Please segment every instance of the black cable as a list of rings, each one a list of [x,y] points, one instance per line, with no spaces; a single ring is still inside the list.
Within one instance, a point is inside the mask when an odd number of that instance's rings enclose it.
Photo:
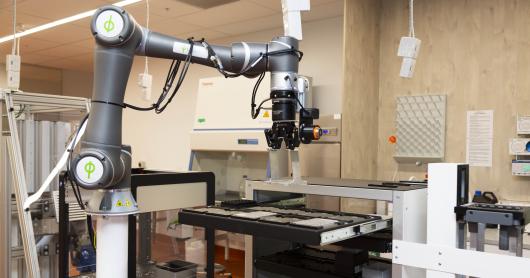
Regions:
[[[26,109],[26,105],[19,105],[20,109],[19,107],[19,111],[15,116],[15,118],[19,118],[25,111]]]
[[[261,107],[267,100],[270,100],[270,98],[263,101],[261,103],[258,107],[256,110],[256,108],[255,97],[256,99],[257,92],[262,81],[264,79],[265,73],[261,73],[258,78],[254,86],[251,99],[251,113],[252,119],[256,119],[259,115]]]
[[[162,113],[172,101],[181,87],[186,76],[193,56],[193,50],[195,42],[192,38],[189,38],[190,47],[186,56],[182,70],[180,70],[181,60],[174,59],[169,67],[168,71],[162,92],[156,102],[150,107],[140,107],[126,103],[123,104],[123,108],[128,108],[140,111],[149,111],[154,110],[158,114]],[[171,94],[168,99],[167,97],[173,85],[178,73],[179,75],[176,84]]]
[[[217,70],[226,78],[233,78],[238,77],[247,73],[255,67],[261,60],[266,59],[271,56],[286,54],[293,54],[297,56],[299,61],[303,58],[303,52],[291,46],[289,49],[285,49],[261,53],[259,55],[254,61],[237,73],[233,73],[225,71],[221,61],[211,46],[204,38],[197,41],[193,41],[193,38],[189,38],[190,47],[184,61],[184,65],[181,71],[176,85],[168,100],[164,103],[170,90],[173,86],[174,81],[181,65],[181,60],[173,60],[168,71],[165,84],[163,90],[158,99],[151,107],[141,107],[125,103],[121,105],[114,103],[96,100],[92,102],[104,103],[108,104],[121,106],[123,108],[128,108],[140,111],[148,111],[155,110],[155,113],[159,114],[163,112],[171,102],[180,88],[185,78],[191,62],[195,42],[199,42],[207,49],[208,53],[209,59]],[[251,104],[251,113],[254,120],[259,114],[262,104],[268,100],[263,101],[256,110],[255,98],[257,90],[264,76],[264,71],[258,80],[255,84]]]
[[[124,104],[123,108],[129,108],[134,110],[143,111],[150,111],[154,109],[155,109],[155,105],[154,104],[150,107],[140,107],[125,103]]]
[[[190,43],[190,48],[187,56],[182,70],[180,73],[179,78],[173,92],[165,104],[161,107],[158,106],[161,105],[163,100],[159,103],[157,103],[157,108],[156,106],[155,112],[158,114],[162,113],[173,99],[180,88],[185,78],[191,62],[194,45],[194,41],[192,39],[188,39]],[[178,70],[180,66],[180,61],[178,61],[178,67],[176,68],[175,75]],[[174,80],[174,76],[172,81],[171,82],[171,86]]]

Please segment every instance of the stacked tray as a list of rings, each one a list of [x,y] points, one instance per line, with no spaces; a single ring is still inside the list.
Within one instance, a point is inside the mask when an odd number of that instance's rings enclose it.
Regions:
[[[382,216],[332,212],[306,209],[292,209],[269,206],[260,206],[238,209],[219,207],[214,206],[189,209],[182,210],[179,214],[180,223],[257,236],[273,238],[313,245],[323,245],[374,232],[391,226],[391,219]]]

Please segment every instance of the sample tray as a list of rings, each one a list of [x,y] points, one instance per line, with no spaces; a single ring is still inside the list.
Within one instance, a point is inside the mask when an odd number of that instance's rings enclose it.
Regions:
[[[267,206],[258,206],[242,209],[234,209],[219,207],[205,207],[182,210],[179,214],[179,223],[244,234],[312,245],[324,245],[375,232],[391,226],[391,218],[383,216],[332,212],[306,209],[292,209]]]

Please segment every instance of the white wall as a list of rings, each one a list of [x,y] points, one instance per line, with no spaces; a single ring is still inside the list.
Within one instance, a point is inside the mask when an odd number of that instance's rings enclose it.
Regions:
[[[5,88],[7,87],[7,83],[6,77],[7,79],[5,68],[5,64],[1,64],[0,62],[0,88]]]
[[[64,95],[90,98],[92,94],[93,77],[92,73],[78,71],[68,70],[63,70],[62,77],[62,94]]]
[[[134,166],[140,161],[145,161],[148,168],[170,170],[187,170],[188,166],[190,151],[189,133],[192,129],[196,101],[195,97],[199,79],[206,77],[219,76],[216,70],[196,65],[192,65],[179,93],[163,114],[157,115],[151,112],[142,112],[125,109],[123,131],[123,142],[132,145]],[[321,108],[321,115],[341,112],[342,60],[342,35],[343,23],[342,16],[325,20],[303,23],[304,37],[300,47],[304,53],[304,57],[301,63],[299,73],[313,77],[315,106]],[[126,92],[126,102],[133,104],[146,106],[152,103],[142,100],[140,91],[136,83],[138,74],[143,71],[144,63],[143,58],[136,58]],[[153,84],[153,98],[157,97],[161,90],[170,62],[166,60],[150,59],[149,68],[154,77]],[[254,41],[265,42],[277,35],[283,34],[283,29],[273,29],[224,39],[214,42],[224,44],[236,41]],[[229,107],[229,103],[221,104]]]
[[[64,70],[57,69],[26,64],[22,64],[21,69],[20,89],[27,92],[51,94],[61,94],[62,90],[62,77]],[[5,66],[5,64],[0,64],[0,88],[7,88]]]

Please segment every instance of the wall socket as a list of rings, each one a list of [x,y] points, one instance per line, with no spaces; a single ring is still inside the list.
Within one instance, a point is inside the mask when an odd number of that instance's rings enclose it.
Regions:
[[[142,98],[147,101],[151,100],[152,84],[152,80],[153,78],[151,74],[145,73],[140,73],[138,77],[138,84],[141,89],[143,95]]]
[[[7,83],[7,87],[12,90],[18,90],[20,86],[20,77],[21,61],[21,57],[18,55],[6,55],[6,61]]]
[[[403,57],[403,59],[400,70],[400,76],[406,78],[412,78],[414,72],[416,61],[417,56],[418,56],[421,45],[421,40],[414,37],[401,37],[400,43],[397,54],[399,57]]]

